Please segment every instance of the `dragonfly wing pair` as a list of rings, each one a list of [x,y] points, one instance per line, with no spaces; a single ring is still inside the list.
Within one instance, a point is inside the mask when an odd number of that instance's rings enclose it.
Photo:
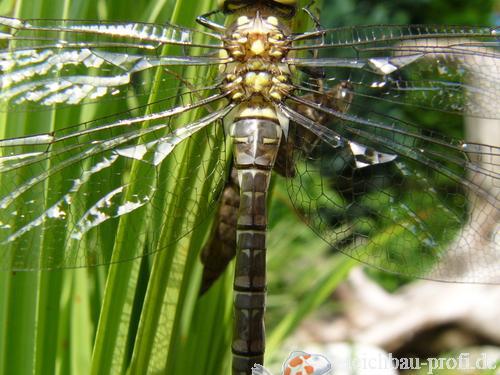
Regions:
[[[47,269],[89,266],[132,259],[162,249],[166,244],[159,245],[161,233],[170,232],[170,238],[177,240],[193,229],[199,201],[207,203],[204,211],[210,211],[218,197],[226,173],[222,119],[231,111],[231,106],[218,107],[223,95],[214,90],[219,80],[216,73],[210,73],[210,67],[221,62],[217,56],[222,41],[213,35],[171,25],[100,23],[60,20],[23,20],[0,18],[3,50],[0,54],[1,88],[0,98],[4,111],[8,111],[0,147],[0,249],[0,267],[8,270]],[[75,117],[72,106],[89,107],[90,116],[101,118],[81,123]],[[26,113],[40,113],[40,121],[25,129],[20,126]],[[109,111],[96,114],[90,103],[103,100],[109,102]],[[197,76],[190,80],[183,78],[183,68],[196,67]],[[134,230],[118,230],[119,220],[123,217]],[[179,152],[177,146],[189,137],[190,145]],[[124,252],[111,256],[113,248],[129,248]],[[60,109],[53,119],[47,111],[52,107]],[[170,202],[173,208],[165,218],[165,202]],[[196,48],[199,56],[183,57]],[[181,189],[182,181],[189,181],[189,188]],[[206,72],[201,84],[199,68]],[[156,81],[157,67],[162,69]],[[149,103],[156,95],[157,103]],[[41,247],[48,252],[40,255]],[[128,111],[130,105],[137,107]]]

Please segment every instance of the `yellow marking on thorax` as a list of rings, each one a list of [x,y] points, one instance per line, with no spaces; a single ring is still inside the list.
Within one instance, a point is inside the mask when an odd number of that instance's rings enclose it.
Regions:
[[[238,118],[268,118],[266,119],[277,121],[278,117],[274,106],[268,105],[262,102],[255,103],[249,103],[241,107],[237,115]]]
[[[251,90],[256,93],[261,93],[264,89],[268,88],[271,84],[270,74],[266,72],[249,72],[245,75],[244,82],[247,86],[249,90]]]
[[[241,26],[247,24],[249,22],[249,18],[246,16],[241,16],[239,17],[238,17],[236,22],[238,26]]]
[[[256,39],[251,45],[250,50],[253,54],[257,56],[262,54],[266,49],[263,41],[259,39]]]
[[[273,16],[269,16],[267,19],[267,22],[272,25],[277,26],[278,26],[279,23],[277,18]]]

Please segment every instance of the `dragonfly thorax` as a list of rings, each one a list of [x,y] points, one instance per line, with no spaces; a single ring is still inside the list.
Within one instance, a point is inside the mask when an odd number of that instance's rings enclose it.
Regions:
[[[228,30],[225,42],[225,49],[228,56],[232,58],[233,63],[226,65],[223,90],[229,92],[232,100],[243,101],[259,96],[269,102],[282,100],[292,89],[289,78],[290,72],[287,65],[282,63],[283,58],[287,56],[289,44],[285,27],[281,24],[280,20],[274,16],[264,17],[257,11],[254,17],[240,16]]]
[[[254,17],[242,16],[238,17],[232,26],[228,28],[227,34],[225,40],[225,48],[229,55],[236,61],[247,61],[254,57],[259,57],[267,59],[271,61],[276,61],[282,58],[287,54],[289,43],[286,37],[288,33],[279,18],[272,16],[264,17],[257,11]]]
[[[289,82],[288,75],[280,71],[276,72],[277,68],[272,66],[267,70],[257,70],[243,71],[236,68],[234,73],[226,75],[225,80],[226,84],[223,86],[223,90],[230,92],[231,99],[235,101],[246,101],[258,99],[263,99],[268,102],[280,101],[293,89]]]

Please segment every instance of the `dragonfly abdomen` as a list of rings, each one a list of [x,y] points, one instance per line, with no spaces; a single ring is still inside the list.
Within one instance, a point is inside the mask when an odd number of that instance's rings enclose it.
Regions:
[[[234,328],[232,349],[233,353],[233,375],[240,374],[249,374],[249,370],[256,363],[262,364],[265,346],[264,317],[266,290],[266,247],[267,213],[266,207],[267,195],[271,174],[276,158],[281,138],[282,130],[277,118],[266,115],[275,112],[271,107],[254,110],[251,117],[242,117],[246,111],[241,112],[239,118],[230,126],[230,133],[233,139],[235,166],[237,170],[240,189],[240,202],[237,225],[237,238],[236,265],[234,285],[235,290],[234,303],[235,311]]]

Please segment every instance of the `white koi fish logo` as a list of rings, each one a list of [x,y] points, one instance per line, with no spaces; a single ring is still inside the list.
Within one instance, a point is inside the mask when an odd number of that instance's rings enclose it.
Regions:
[[[331,369],[331,364],[325,356],[318,354],[310,354],[305,352],[297,351],[291,353],[287,360],[283,364],[281,375],[322,375],[328,373]],[[261,365],[255,364],[252,370],[252,375],[273,375],[272,373]]]

